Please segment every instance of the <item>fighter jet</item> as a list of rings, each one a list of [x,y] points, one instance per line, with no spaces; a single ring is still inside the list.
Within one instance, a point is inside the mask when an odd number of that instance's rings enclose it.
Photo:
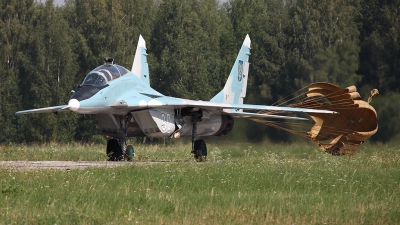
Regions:
[[[246,95],[249,65],[250,47],[251,41],[249,35],[246,36],[231,70],[230,74],[223,89],[208,101],[198,101],[166,96],[151,88],[150,83],[145,40],[140,34],[134,60],[130,71],[122,66],[115,64],[111,57],[105,57],[103,65],[97,67],[88,73],[81,84],[76,87],[67,105],[56,106],[29,110],[19,111],[15,114],[50,113],[69,111],[80,114],[93,114],[97,116],[101,134],[114,137],[108,141],[106,150],[108,159],[112,161],[123,160],[132,160],[132,147],[126,145],[126,137],[143,137],[162,138],[166,137],[177,138],[187,136],[192,136],[192,147],[191,152],[195,158],[201,161],[208,155],[205,141],[201,139],[197,140],[198,136],[223,136],[231,132],[234,126],[234,119],[242,117],[257,117],[287,119],[308,120],[305,118],[277,115],[276,112],[328,113],[334,115],[335,111],[298,108],[243,104]],[[269,111],[275,114],[258,113],[253,111]]]

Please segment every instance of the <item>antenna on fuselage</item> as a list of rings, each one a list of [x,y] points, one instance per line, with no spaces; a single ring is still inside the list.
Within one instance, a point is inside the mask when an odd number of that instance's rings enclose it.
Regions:
[[[114,63],[114,59],[111,57],[104,57],[105,66],[106,65],[113,65]]]

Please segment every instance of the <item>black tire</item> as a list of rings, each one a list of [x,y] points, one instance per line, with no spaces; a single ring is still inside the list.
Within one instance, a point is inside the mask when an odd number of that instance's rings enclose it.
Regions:
[[[108,157],[108,161],[119,161],[123,158],[122,155],[122,151],[117,140],[115,139],[110,139],[107,143],[107,147],[106,152]]]
[[[205,161],[207,156],[207,149],[205,141],[201,139],[197,140],[196,140],[194,144],[194,158],[199,161]]]

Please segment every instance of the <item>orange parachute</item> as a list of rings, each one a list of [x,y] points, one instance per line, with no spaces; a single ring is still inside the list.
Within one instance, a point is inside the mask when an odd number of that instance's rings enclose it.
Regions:
[[[287,106],[294,107],[318,109],[330,110],[338,112],[340,114],[330,114],[308,113],[311,118],[315,123],[312,127],[305,131],[303,125],[284,122],[270,121],[255,119],[250,119],[252,120],[308,138],[316,142],[321,149],[333,155],[353,155],[363,142],[377,132],[378,127],[377,122],[377,114],[375,110],[369,103],[374,95],[378,95],[378,90],[375,89],[371,91],[371,95],[367,102],[363,101],[355,86],[351,86],[344,89],[329,83],[313,83],[307,87],[306,97],[295,103],[287,104]]]

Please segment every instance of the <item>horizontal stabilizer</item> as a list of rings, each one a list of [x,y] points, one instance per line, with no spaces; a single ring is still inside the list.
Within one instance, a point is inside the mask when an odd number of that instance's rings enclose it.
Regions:
[[[297,117],[285,116],[280,115],[266,114],[253,113],[243,112],[239,112],[237,113],[230,113],[230,115],[241,118],[248,118],[252,117],[265,118],[271,118],[282,119],[299,120],[310,120],[306,118]]]

